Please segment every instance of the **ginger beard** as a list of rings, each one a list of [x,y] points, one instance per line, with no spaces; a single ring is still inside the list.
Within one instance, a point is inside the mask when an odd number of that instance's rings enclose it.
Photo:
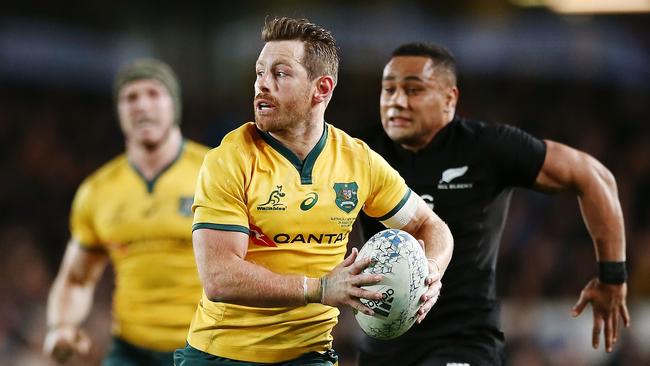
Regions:
[[[283,101],[269,94],[259,93],[254,99],[255,122],[258,128],[263,131],[272,133],[286,130],[298,125],[311,119],[312,108],[311,82],[300,89],[293,92]],[[269,103],[259,103],[260,99]]]

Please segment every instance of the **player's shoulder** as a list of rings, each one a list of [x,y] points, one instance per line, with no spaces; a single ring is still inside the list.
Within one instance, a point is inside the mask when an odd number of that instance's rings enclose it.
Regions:
[[[458,117],[453,120],[457,123],[458,127],[463,129],[477,133],[497,133],[506,130],[517,130],[518,128],[510,124],[499,121],[486,121],[462,117]]]
[[[254,122],[246,122],[239,127],[231,131],[224,136],[219,145],[209,150],[206,155],[207,160],[216,159],[223,160],[225,159],[230,160],[247,156],[249,156],[256,150],[256,144],[258,144],[261,139],[255,126]]]
[[[367,152],[369,148],[367,143],[358,137],[354,137],[346,132],[330,124],[326,124],[328,134],[328,138],[336,147],[340,147],[345,149],[363,153]]]
[[[372,150],[382,150],[388,145],[392,143],[379,123],[368,126],[362,126],[361,128],[357,128],[350,131],[350,135],[357,139],[362,141],[369,146]]]
[[[206,146],[186,138],[183,142],[183,146],[181,154],[178,160],[178,164],[184,167],[191,169],[198,169],[203,163],[204,159],[210,148]]]
[[[119,176],[123,173],[125,169],[129,169],[129,164],[128,159],[125,153],[122,153],[102,165],[89,175],[83,180],[79,187],[80,191],[90,192],[96,190],[101,187],[115,184]]]
[[[184,144],[184,152],[188,154],[189,156],[203,159],[202,158],[210,149],[209,147],[189,139],[185,139]]]
[[[253,142],[258,135],[257,132],[257,127],[255,127],[255,122],[244,122],[242,125],[227,133],[223,138],[220,145],[227,144],[238,144],[244,142]]]
[[[256,127],[254,122],[246,122],[237,128],[227,133],[223,138],[219,146],[219,147],[224,146],[228,148],[232,148],[239,147],[241,148],[252,147],[259,138],[259,134]]]
[[[114,178],[118,175],[124,171],[122,170],[129,168],[129,162],[126,153],[122,153],[105,163],[92,173],[86,178],[87,181],[96,182],[104,182],[110,180]]]
[[[480,135],[491,129],[494,125],[485,121],[463,117],[456,116],[452,121],[450,125],[451,129],[457,133],[459,132],[474,135]]]
[[[509,124],[498,122],[491,122],[461,117],[456,117],[453,122],[453,134],[463,136],[461,135],[469,136],[481,142],[491,143],[514,134],[524,133],[522,130]]]

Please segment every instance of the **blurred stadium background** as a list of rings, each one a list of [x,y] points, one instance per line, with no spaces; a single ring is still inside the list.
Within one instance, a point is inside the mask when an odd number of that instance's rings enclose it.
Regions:
[[[568,314],[582,287],[596,271],[592,247],[573,196],[554,197],[522,191],[515,194],[499,260],[499,291],[504,300],[503,322],[508,340],[509,365],[650,365],[650,20],[647,0],[632,0],[641,10],[576,13],[559,13],[569,1],[524,0],[434,1],[325,1],[222,2],[116,1],[16,2],[2,5],[0,18],[0,270],[0,363],[8,365],[49,365],[39,353],[45,329],[44,314],[46,297],[68,238],[68,210],[76,187],[85,176],[124,149],[115,116],[111,92],[112,76],[122,62],[141,56],[154,56],[168,61],[180,76],[184,94],[183,130],[188,137],[215,147],[225,132],[252,118],[254,63],[261,46],[259,31],[266,15],[304,16],[333,30],[341,46],[342,60],[339,85],[325,117],[335,125],[348,131],[374,124],[379,132],[378,99],[382,67],[392,49],[404,41],[434,41],[448,46],[459,60],[461,98],[459,113],[470,117],[514,124],[542,137],[551,138],[587,151],[605,163],[616,175],[626,220],[630,277],[629,300],[634,322],[611,355],[590,349],[591,310],[575,321]],[[70,364],[98,365],[109,338],[111,281],[108,275],[98,289],[95,309],[87,325],[96,343],[91,356]],[[336,331],[336,347],[342,357],[341,366],[355,366],[354,346],[360,331],[348,312],[344,312]],[[622,6],[626,1],[588,1],[580,2]]]

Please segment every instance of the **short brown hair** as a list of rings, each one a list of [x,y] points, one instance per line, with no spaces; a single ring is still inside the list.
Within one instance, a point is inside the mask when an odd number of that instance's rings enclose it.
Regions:
[[[335,39],[329,30],[310,22],[308,19],[298,19],[286,17],[281,17],[270,20],[267,19],[262,30],[262,40],[265,42],[287,40],[299,40],[304,42],[304,56],[302,62],[308,73],[309,78],[313,80],[317,77],[324,75],[329,75],[333,77],[335,84],[337,79],[339,60],[339,52]]]

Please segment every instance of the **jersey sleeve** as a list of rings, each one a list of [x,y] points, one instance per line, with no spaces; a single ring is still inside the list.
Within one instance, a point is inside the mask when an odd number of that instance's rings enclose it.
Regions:
[[[390,219],[397,214],[405,205],[409,200],[411,192],[404,180],[395,169],[392,168],[381,156],[371,149],[367,147],[369,159],[370,183],[370,191],[363,210],[370,217],[376,218],[380,221],[385,221]]]
[[[529,187],[534,183],[537,176],[543,165],[546,153],[546,145],[543,141],[520,129],[509,125],[498,124],[489,126],[485,138],[485,142],[492,162],[498,179],[503,185],[512,186]]]
[[[249,221],[247,210],[245,192],[246,177],[244,168],[246,156],[235,144],[223,144],[206,154],[198,176],[194,202],[192,207],[194,215],[192,230],[204,228],[227,231],[237,231],[249,234]]]
[[[93,193],[91,182],[84,181],[79,187],[73,200],[70,216],[70,229],[72,238],[78,242],[82,247],[92,249],[100,249],[103,247],[99,239],[96,231],[92,213],[94,212]]]

